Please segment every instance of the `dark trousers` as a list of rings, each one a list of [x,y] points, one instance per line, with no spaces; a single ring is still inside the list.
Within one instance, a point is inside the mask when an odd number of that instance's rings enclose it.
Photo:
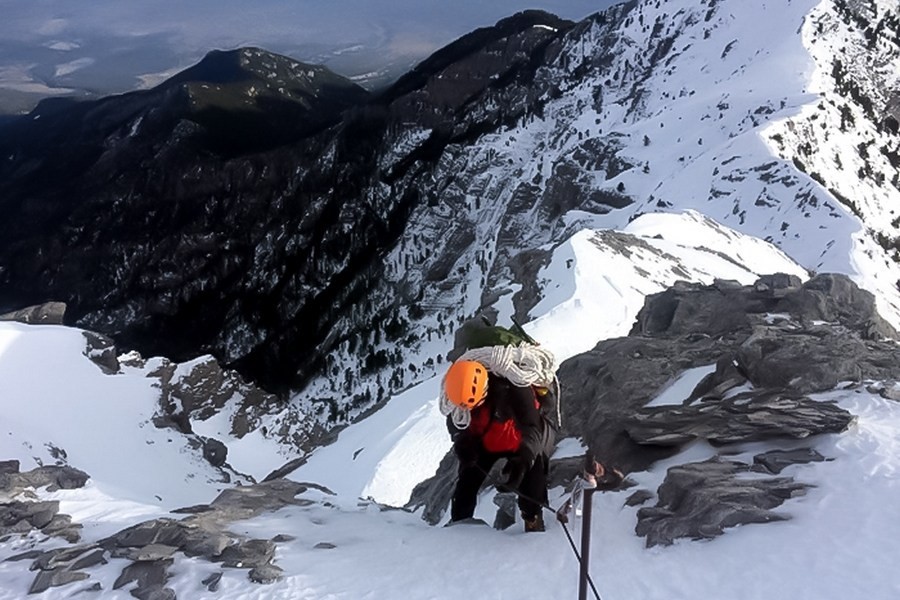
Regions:
[[[488,474],[496,461],[509,455],[482,452],[475,463],[460,464],[457,481],[451,505],[451,520],[455,521],[472,517],[476,506],[478,493]],[[547,486],[548,460],[545,456],[539,455],[517,489],[519,508],[524,519],[532,519],[540,513],[542,505],[548,504]]]

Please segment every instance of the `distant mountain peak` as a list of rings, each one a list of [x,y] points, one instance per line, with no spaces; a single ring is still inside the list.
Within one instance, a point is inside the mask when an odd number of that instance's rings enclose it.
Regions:
[[[313,65],[255,47],[243,47],[230,50],[212,50],[197,64],[184,70],[162,83],[161,88],[183,83],[232,84],[254,81],[262,82],[271,87],[295,89],[302,87],[311,89],[326,86],[334,88],[363,89],[354,82],[333,72],[321,65]]]

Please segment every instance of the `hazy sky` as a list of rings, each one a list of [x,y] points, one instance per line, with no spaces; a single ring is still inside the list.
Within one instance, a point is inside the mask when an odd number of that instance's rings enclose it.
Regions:
[[[40,43],[52,37],[106,34],[119,36],[168,35],[189,46],[206,45],[238,45],[285,40],[313,42],[325,42],[336,36],[349,38],[368,35],[373,26],[409,31],[443,41],[527,8],[540,8],[567,18],[578,20],[613,3],[609,0],[456,0],[329,0],[192,0],[188,3],[169,0],[142,0],[138,3],[113,0],[0,0],[0,39]]]
[[[528,8],[538,8],[576,21],[614,4],[615,0],[395,0],[195,0],[176,2],[169,0],[0,0],[0,91],[49,94],[68,88],[110,91],[153,85],[163,78],[198,61],[209,50],[255,45],[305,61],[323,63],[344,75],[355,76],[378,69],[404,70],[440,47],[474,29],[494,24],[497,20]]]
[[[191,65],[209,50],[254,45],[304,60],[325,62],[341,54],[357,52],[362,60],[388,62],[401,58],[422,57],[473,29],[494,24],[497,20],[528,8],[540,8],[575,21],[615,3],[611,0],[468,0],[449,2],[445,0],[252,0],[193,0],[184,3],[165,0],[75,2],[71,0],[0,0],[0,80],[12,70],[29,70],[41,65],[44,71],[36,78],[45,83],[61,85],[65,78],[105,61],[113,78],[126,66],[122,62],[132,62],[137,74]],[[360,45],[370,50],[369,56],[354,45]]]

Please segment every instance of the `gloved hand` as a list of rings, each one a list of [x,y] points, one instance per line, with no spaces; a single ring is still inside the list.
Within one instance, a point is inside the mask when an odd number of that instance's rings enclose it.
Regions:
[[[470,465],[475,464],[479,456],[480,442],[478,439],[468,435],[458,435],[454,440],[453,450],[462,465]]]
[[[534,455],[525,448],[518,453],[508,459],[502,471],[507,477],[501,488],[501,492],[515,492],[519,487],[526,474],[531,468],[534,462]]]

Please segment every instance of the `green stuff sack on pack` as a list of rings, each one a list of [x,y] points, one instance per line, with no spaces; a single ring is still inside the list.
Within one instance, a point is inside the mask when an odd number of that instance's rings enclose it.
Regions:
[[[493,346],[519,346],[524,343],[534,343],[527,335],[506,327],[488,324],[482,319],[477,317],[468,320],[463,323],[455,334],[454,347],[448,357],[452,361],[468,350]]]

